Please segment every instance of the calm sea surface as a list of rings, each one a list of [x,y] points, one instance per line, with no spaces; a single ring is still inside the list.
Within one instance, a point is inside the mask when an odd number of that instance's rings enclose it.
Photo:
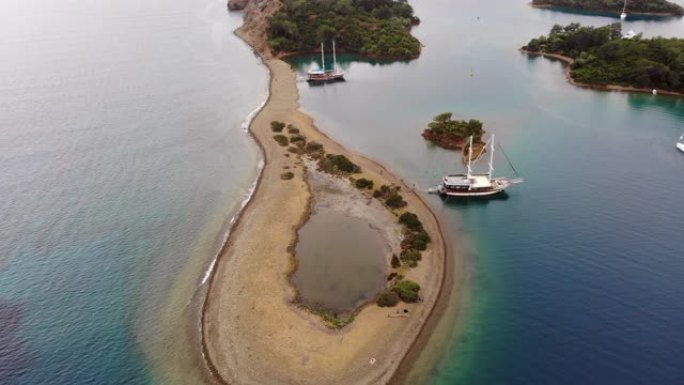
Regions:
[[[483,119],[487,130],[494,133],[527,183],[511,188],[508,199],[486,203],[446,204],[433,195],[426,197],[445,222],[457,247],[465,247],[469,258],[470,295],[466,313],[458,314],[452,309],[438,329],[410,383],[482,385],[503,384],[684,384],[684,253],[681,248],[684,241],[684,155],[673,148],[684,129],[684,99],[598,92],[571,87],[565,80],[561,64],[543,59],[530,59],[516,51],[532,37],[547,33],[553,24],[582,23],[602,26],[618,19],[532,9],[523,1],[436,0],[413,2],[422,23],[415,31],[425,46],[420,60],[388,65],[347,60],[341,64],[348,73],[348,82],[313,88],[300,82],[303,107],[335,138],[351,148],[379,159],[405,178],[423,189],[436,184],[444,173],[463,170],[456,154],[426,144],[418,134],[436,113],[452,111],[456,117]],[[646,34],[684,37],[683,19],[653,20],[626,20],[624,29]],[[496,163],[500,174],[514,174],[499,151]],[[296,62],[302,75],[311,61],[304,59]]]
[[[242,129],[242,121],[265,97],[266,72],[247,47],[231,34],[242,16],[226,14],[224,1],[193,0],[93,2],[82,1],[0,0],[0,357],[1,385],[162,384],[206,384],[198,355],[196,316],[203,278],[257,173],[258,151]],[[302,104],[329,134],[351,148],[373,156],[422,189],[435,184],[442,174],[462,168],[455,154],[425,144],[418,133],[435,114],[451,110],[459,118],[480,118],[497,137],[527,183],[513,188],[507,200],[465,205],[447,204],[427,195],[457,246],[468,251],[470,293],[465,313],[450,307],[412,375],[414,384],[684,384],[684,263],[683,154],[674,151],[674,142],[684,130],[684,99],[596,92],[568,86],[559,63],[525,57],[515,50],[556,23],[582,22],[601,26],[616,19],[531,9],[524,1],[434,1],[414,3],[423,24],[415,30],[425,47],[420,60],[388,65],[356,61],[344,62],[349,81],[314,89],[301,82]],[[684,36],[683,20],[628,20],[624,27],[648,35]],[[498,172],[512,174],[504,158],[497,158]]]
[[[171,384],[199,384],[203,382],[196,335],[197,303],[203,277],[226,233],[231,218],[250,189],[257,173],[258,151],[241,126],[243,119],[265,99],[267,74],[252,53],[231,31],[241,23],[241,15],[228,15],[224,0],[94,1],[0,0],[0,385]]]

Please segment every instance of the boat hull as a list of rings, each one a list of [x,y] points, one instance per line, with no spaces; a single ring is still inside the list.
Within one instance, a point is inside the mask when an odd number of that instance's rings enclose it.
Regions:
[[[444,197],[463,198],[472,198],[476,197],[479,198],[492,197],[505,192],[505,191],[510,185],[518,182],[506,179],[497,179],[493,181],[491,188],[473,190],[457,189],[449,188],[442,184],[437,187],[437,192]]]
[[[678,142],[676,145],[677,149],[678,149],[683,152],[684,152],[684,142]]]
[[[312,83],[322,83],[335,82],[344,81],[344,74],[325,74],[327,75],[317,76],[310,76],[307,78],[307,82]]]
[[[483,191],[466,191],[462,192],[458,191],[449,191],[445,189],[441,189],[439,192],[440,195],[444,197],[457,198],[471,198],[476,197],[480,198],[485,197],[492,197],[505,192],[505,188],[498,188],[500,189],[495,189]]]

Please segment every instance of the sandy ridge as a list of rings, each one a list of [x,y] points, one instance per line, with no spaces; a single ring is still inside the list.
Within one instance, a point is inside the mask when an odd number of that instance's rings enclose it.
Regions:
[[[348,151],[317,130],[310,118],[298,110],[298,94],[295,75],[287,63],[262,55],[271,75],[269,100],[251,124],[250,130],[263,150],[266,162],[253,198],[244,210],[212,273],[202,318],[203,355],[218,382],[228,384],[377,384],[389,381],[431,314],[445,278],[446,249],[439,224],[427,205],[400,180],[374,161]],[[408,277],[421,283],[424,303],[402,306],[410,311],[408,318],[388,318],[394,311],[371,306],[365,307],[352,324],[339,331],[326,328],[319,318],[293,305],[294,291],[285,277],[290,269],[290,251],[296,235],[295,231],[307,217],[311,193],[305,181],[302,166],[271,138],[269,124],[274,119],[296,125],[308,139],[322,143],[328,152],[344,153],[364,169],[364,176],[374,179],[378,184],[400,184],[410,208],[420,217],[433,241],[419,267],[411,271]],[[279,177],[286,165],[295,175],[294,180],[284,181]],[[243,32],[242,37],[251,44],[250,37]]]

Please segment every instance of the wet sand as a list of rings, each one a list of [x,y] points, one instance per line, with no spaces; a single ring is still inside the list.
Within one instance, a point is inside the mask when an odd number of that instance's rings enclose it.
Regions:
[[[234,229],[213,271],[203,311],[203,343],[205,359],[219,382],[229,384],[384,384],[391,379],[432,313],[445,278],[446,247],[438,221],[425,203],[398,178],[376,162],[345,149],[317,130],[310,118],[298,110],[298,93],[295,75],[288,64],[262,52],[262,56],[271,73],[270,98],[249,128],[263,150],[266,162],[256,192]],[[363,307],[351,324],[339,330],[327,328],[321,318],[295,305],[295,291],[287,278],[293,268],[292,253],[296,239],[296,231],[308,217],[312,196],[305,177],[303,164],[273,140],[270,124],[273,119],[296,125],[308,139],[323,144],[327,152],[345,154],[364,169],[361,176],[374,180],[376,186],[383,184],[399,184],[409,209],[417,214],[433,240],[418,267],[408,271],[407,278],[420,283],[423,302],[415,304],[401,304],[399,308],[380,308],[373,304]],[[291,180],[282,180],[280,176],[286,166],[296,176]],[[391,317],[398,309],[408,309],[407,317]],[[242,36],[255,47],[248,36]]]

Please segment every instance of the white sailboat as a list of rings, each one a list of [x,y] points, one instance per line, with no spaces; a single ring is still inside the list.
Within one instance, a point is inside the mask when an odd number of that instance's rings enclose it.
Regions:
[[[626,8],[627,4],[627,0],[625,0],[624,3],[622,12],[619,19],[624,20],[627,18]]]
[[[680,137],[677,143],[676,144],[676,148],[683,152],[684,152],[684,132]]]
[[[307,81],[316,83],[321,82],[327,82],[344,80],[344,73],[340,70],[338,68],[336,60],[336,49],[335,40],[333,40],[333,70],[326,70],[325,61],[324,47],[324,43],[321,43],[321,68],[317,69],[310,69],[307,74]]]
[[[466,174],[456,174],[444,176],[441,184],[435,189],[439,194],[446,197],[457,197],[461,198],[476,197],[487,197],[496,195],[504,192],[509,186],[523,182],[520,178],[514,179],[503,177],[493,177],[494,137],[493,134],[490,143],[490,150],[489,169],[487,173],[478,174],[472,172],[472,153],[473,139],[471,135],[469,141],[467,171]]]

